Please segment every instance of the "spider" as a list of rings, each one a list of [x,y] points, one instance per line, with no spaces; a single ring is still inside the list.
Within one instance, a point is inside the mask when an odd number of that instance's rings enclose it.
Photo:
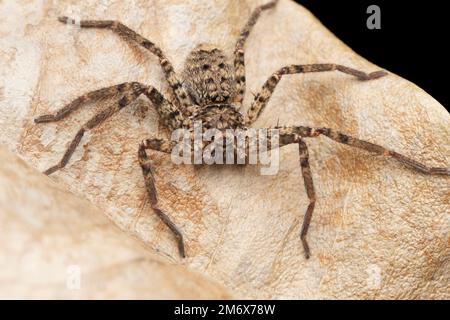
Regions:
[[[254,9],[246,24],[242,30],[235,46],[233,64],[220,48],[205,44],[197,46],[188,56],[180,79],[175,72],[173,67],[160,48],[118,21],[83,20],[78,23],[81,28],[108,29],[130,42],[137,44],[148,50],[157,57],[175,99],[172,104],[152,86],[136,82],[124,83],[90,92],[81,96],[54,113],[41,116],[35,119],[35,123],[45,123],[58,121],[64,119],[84,104],[108,97],[117,97],[116,104],[105,109],[94,116],[81,127],[69,145],[59,163],[43,172],[48,175],[66,166],[86,131],[95,128],[122,109],[128,106],[140,96],[145,95],[156,109],[163,124],[170,130],[183,129],[192,130],[194,121],[201,121],[204,128],[231,129],[240,129],[245,130],[252,125],[263,111],[276,87],[284,75],[333,71],[337,71],[353,76],[362,81],[374,80],[387,75],[384,71],[367,73],[341,65],[331,64],[292,65],[281,68],[270,76],[254,99],[247,113],[240,113],[246,86],[244,50],[246,41],[262,12],[274,8],[279,0],[273,0]],[[302,126],[275,126],[279,130],[280,140],[279,147],[294,144],[298,145],[300,164],[309,204],[306,211],[300,233],[300,237],[306,259],[310,257],[307,235],[316,201],[316,197],[309,162],[308,149],[304,139],[323,135],[337,142],[365,150],[374,154],[392,158],[416,171],[430,175],[450,175],[450,168],[430,167],[379,145],[352,137],[329,128],[314,128]],[[173,148],[173,142],[163,138],[149,138],[140,143],[138,151],[138,160],[143,173],[147,193],[153,210],[171,231],[176,238],[180,255],[185,258],[185,247],[182,233],[166,213],[159,208],[152,163],[147,154],[147,149],[170,154]],[[59,21],[66,24],[75,23],[72,19],[60,16]]]

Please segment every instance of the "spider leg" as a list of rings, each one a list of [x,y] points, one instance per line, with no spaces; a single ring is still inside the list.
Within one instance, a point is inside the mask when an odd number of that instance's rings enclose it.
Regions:
[[[375,154],[392,158],[407,167],[427,175],[443,175],[450,176],[450,168],[440,167],[430,167],[420,162],[405,156],[397,152],[390,150],[379,145],[352,137],[328,128],[319,128],[315,129],[312,129],[311,133],[313,137],[319,135],[323,135],[337,142],[368,151]]]
[[[316,198],[312,176],[309,161],[308,148],[302,138],[311,138],[323,135],[337,142],[365,150],[372,153],[392,158],[404,165],[416,171],[429,175],[439,175],[450,176],[450,168],[440,167],[431,167],[396,152],[375,144],[349,136],[334,130],[327,128],[313,128],[300,126],[296,127],[278,127],[280,139],[279,148],[287,145],[296,143],[299,145],[300,163],[305,187],[309,201],[309,204],[304,217],[301,232],[301,238],[307,260],[310,256],[310,250],[306,238],[308,230],[311,220],[315,205]]]
[[[252,29],[263,11],[273,8],[277,4],[278,0],[272,0],[266,4],[258,7],[253,11],[248,21],[242,30],[235,46],[234,58],[236,89],[237,94],[234,101],[235,103],[240,104],[242,103],[244,97],[246,84],[245,71],[245,51],[244,49],[245,43]]]
[[[294,143],[297,136],[310,138],[313,137],[317,137],[323,135],[337,142],[361,149],[372,153],[393,159],[405,166],[415,171],[429,175],[441,175],[450,176],[450,168],[440,167],[431,167],[401,154],[376,144],[355,138],[332,129],[328,128],[313,128],[301,126],[294,127],[281,127],[276,129],[280,129],[280,137],[284,137],[284,141],[282,141],[281,145],[285,145],[290,143]]]
[[[113,97],[117,95],[126,92],[143,90],[144,86],[138,83],[134,82],[130,82],[104,88],[90,92],[83,95],[74,100],[62,108],[56,111],[55,114],[48,114],[37,117],[34,121],[36,123],[42,123],[55,122],[64,119],[72,113],[78,110],[82,105],[98,101],[106,98]]]
[[[301,231],[300,235],[304,250],[306,259],[310,259],[310,251],[308,243],[306,239],[307,234],[312,217],[315,205],[316,199],[315,191],[312,176],[311,169],[309,163],[309,155],[307,146],[305,142],[300,139],[298,141],[299,148],[300,162],[305,187],[309,201],[309,205],[308,206],[304,217]]]
[[[149,149],[171,154],[172,146],[170,141],[162,139],[147,139],[140,144],[138,153],[138,157],[142,170],[145,182],[147,193],[150,200],[151,206],[154,211],[158,216],[171,231],[174,235],[177,241],[180,255],[184,258],[185,256],[185,247],[182,233],[176,225],[172,221],[169,216],[158,207],[158,199],[153,168],[150,160],[147,155],[146,150]]]
[[[245,120],[246,125],[248,126],[255,122],[267,104],[273,93],[277,85],[280,81],[283,75],[306,73],[324,72],[331,71],[337,71],[357,77],[360,80],[364,80],[364,81],[377,79],[388,74],[383,71],[378,71],[370,73],[367,73],[341,65],[331,64],[312,64],[310,65],[293,65],[281,68],[269,77],[269,78],[264,84],[260,92],[255,97],[253,102],[246,115]]]
[[[67,149],[59,163],[51,167],[44,172],[44,174],[49,175],[65,167],[69,161],[80,142],[85,132],[94,128],[101,124],[106,120],[122,109],[127,106],[132,102],[139,96],[140,92],[138,93],[131,91],[126,94],[115,104],[100,112],[94,116],[83,125],[79,130],[69,145]]]
[[[83,20],[76,23],[82,28],[86,28],[109,29],[126,40],[137,44],[145,48],[158,57],[161,66],[168,82],[173,91],[175,96],[184,112],[188,106],[192,104],[189,98],[177,77],[173,67],[160,48],[154,44],[154,43],[143,37],[125,25],[117,21],[107,20]],[[75,24],[75,20],[65,17],[59,17],[58,20],[63,23],[70,24]]]
[[[100,112],[94,116],[81,127],[69,145],[60,162],[54,166],[44,171],[47,176],[66,166],[80,142],[86,131],[94,128],[101,124],[109,118],[133,102],[142,94],[146,95],[151,101],[156,108],[163,122],[171,129],[181,127],[183,122],[183,118],[180,111],[166,100],[155,88],[134,82],[135,83],[128,83],[110,88],[116,88],[122,95],[121,99],[115,104]],[[68,106],[61,109],[54,115],[47,115],[37,118],[34,122],[48,122],[60,120],[79,107],[82,102],[77,102],[75,108]],[[84,98],[74,100],[86,102]],[[110,92],[109,88],[106,92]]]

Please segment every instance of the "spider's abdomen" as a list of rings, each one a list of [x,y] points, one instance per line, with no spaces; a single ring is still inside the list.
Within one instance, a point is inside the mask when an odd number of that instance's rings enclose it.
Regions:
[[[214,104],[223,104],[230,103],[234,95],[235,88],[233,76],[232,67],[228,63],[225,54],[220,50],[214,47],[205,45],[201,45],[192,51],[187,58],[183,74],[183,85],[196,105],[203,106]]]

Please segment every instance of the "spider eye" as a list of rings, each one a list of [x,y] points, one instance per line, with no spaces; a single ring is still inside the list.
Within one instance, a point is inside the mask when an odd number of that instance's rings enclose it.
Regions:
[[[221,63],[217,66],[222,69],[225,67],[225,64],[223,63]]]
[[[207,70],[211,67],[207,64],[205,64],[202,66],[203,70]]]

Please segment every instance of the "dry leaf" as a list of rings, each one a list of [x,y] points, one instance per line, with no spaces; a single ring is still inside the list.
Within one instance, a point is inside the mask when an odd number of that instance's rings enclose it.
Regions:
[[[7,299],[144,299],[226,299],[231,297],[227,290],[215,282],[185,268],[168,262],[119,229],[92,204],[73,195],[27,165],[3,146],[0,146],[0,224],[2,228],[0,235],[0,271],[0,299]]]
[[[143,98],[87,136],[67,167],[51,177],[59,186],[89,200],[115,222],[127,235],[135,237],[162,258],[205,274],[223,284],[239,298],[450,298],[449,178],[423,176],[390,161],[321,138],[308,140],[318,200],[309,235],[313,258],[305,260],[298,234],[307,203],[295,145],[282,149],[279,174],[272,176],[261,176],[258,167],[209,167],[175,166],[166,155],[154,154],[161,205],[183,231],[186,239],[188,259],[180,260],[174,238],[153,213],[146,199],[143,179],[136,157],[138,143],[150,135],[166,135],[148,101]],[[114,2],[82,1],[32,1],[25,4],[7,0],[0,3],[0,80],[0,139],[34,167],[43,170],[56,163],[81,124],[108,103],[87,106],[65,121],[46,125],[34,125],[32,118],[55,110],[82,94],[92,90],[126,81],[138,81],[153,85],[171,96],[156,57],[129,45],[110,32],[103,30],[82,30],[57,23],[56,16],[63,15],[75,17],[119,20],[159,45],[179,72],[190,50],[200,43],[213,43],[231,54],[239,32],[252,10],[263,1],[204,0],[198,1],[167,0]],[[442,106],[418,87],[393,74],[375,81],[361,82],[342,73],[285,76],[256,126],[293,125],[326,126],[385,146],[434,166],[449,166],[448,157],[450,153],[448,114]],[[370,72],[379,69],[354,53],[327,30],[305,9],[290,1],[282,0],[275,10],[264,13],[248,40],[246,54],[248,88],[245,103],[246,108],[270,74],[284,65],[333,62]],[[116,291],[127,286],[127,280],[118,276]],[[216,286],[215,296],[223,293]],[[10,262],[4,268],[20,264]],[[141,116],[147,106],[149,111]]]

